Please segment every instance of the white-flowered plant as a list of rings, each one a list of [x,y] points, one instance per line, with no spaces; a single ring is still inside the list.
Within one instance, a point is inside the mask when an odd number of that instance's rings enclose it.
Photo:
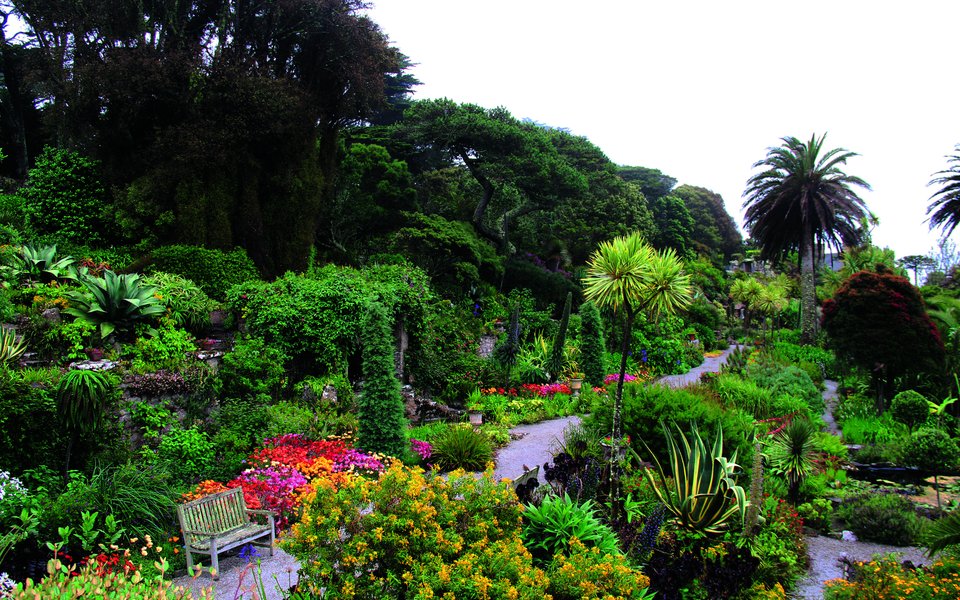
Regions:
[[[0,471],[0,503],[4,500],[8,494],[11,495],[19,496],[25,493],[26,489],[20,480],[11,476],[10,472],[4,471]]]
[[[16,584],[9,576],[6,572],[0,572],[0,598],[6,598],[11,597]]]

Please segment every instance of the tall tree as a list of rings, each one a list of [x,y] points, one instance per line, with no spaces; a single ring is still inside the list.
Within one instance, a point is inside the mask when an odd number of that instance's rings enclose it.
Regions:
[[[823,151],[824,135],[818,138],[815,134],[805,143],[794,137],[782,137],[783,145],[769,149],[766,157],[752,166],[763,170],[749,178],[744,194],[745,224],[751,235],[761,246],[761,258],[778,260],[792,250],[799,250],[801,289],[801,343],[813,343],[816,332],[815,252],[818,243],[841,249],[846,245],[857,245],[861,239],[860,220],[870,214],[865,203],[851,187],[870,188],[863,179],[845,174],[840,167],[856,154],[841,148]]]
[[[688,185],[680,185],[671,194],[682,199],[693,220],[692,230],[690,236],[690,245],[698,251],[705,254],[717,262],[721,257],[725,261],[730,259],[733,255],[742,251],[743,245],[742,236],[733,218],[726,209],[723,197],[705,188]]]
[[[411,168],[422,171],[458,166],[466,169],[479,186],[479,194],[474,200],[471,222],[483,236],[498,244],[504,253],[509,249],[511,229],[516,220],[526,215],[555,207],[562,197],[581,192],[587,187],[582,175],[562,158],[543,127],[517,120],[504,108],[487,109],[471,104],[458,104],[448,99],[416,101],[394,131],[412,152],[406,158]]]
[[[823,323],[831,344],[838,354],[846,357],[871,375],[876,392],[878,413],[883,411],[885,398],[889,397],[894,380],[905,375],[940,375],[943,371],[945,352],[940,332],[927,313],[918,291],[906,278],[893,274],[883,267],[877,273],[862,271],[853,275],[841,286],[832,299],[825,301],[823,309]]]
[[[621,344],[621,361],[613,415],[612,433],[615,441],[622,437],[621,419],[623,386],[626,369],[626,360],[634,320],[639,311],[644,311],[652,318],[674,314],[688,306],[692,300],[692,288],[689,276],[683,271],[682,263],[671,248],[658,252],[643,240],[639,234],[633,233],[600,244],[588,263],[588,272],[584,282],[584,297],[601,308],[608,308],[624,315],[624,332]]]
[[[941,227],[946,238],[950,235],[960,222],[960,144],[958,144],[952,155],[948,155],[948,168],[935,174],[929,185],[936,185],[941,187],[931,196],[931,204],[927,207],[928,220],[931,229]]]

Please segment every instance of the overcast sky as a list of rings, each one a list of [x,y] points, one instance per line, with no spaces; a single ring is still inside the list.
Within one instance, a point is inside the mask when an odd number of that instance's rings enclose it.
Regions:
[[[861,194],[881,223],[873,232],[874,244],[892,247],[899,256],[928,253],[939,236],[927,228],[925,211],[934,188],[926,186],[933,173],[947,167],[946,157],[960,141],[960,78],[957,67],[957,26],[960,21],[960,2],[879,3],[866,1],[808,0],[803,2],[739,1],[734,2],[609,0],[592,4],[578,0],[375,0],[369,13],[396,46],[418,65],[411,72],[422,81],[415,98],[446,98],[487,107],[505,106],[512,114],[587,137],[618,164],[657,168],[682,183],[705,187],[723,195],[730,214],[742,225],[742,192],[756,162],[785,135],[807,140],[812,133],[828,132],[827,147],[842,147],[861,154],[847,162],[846,173],[864,178],[874,188]]]

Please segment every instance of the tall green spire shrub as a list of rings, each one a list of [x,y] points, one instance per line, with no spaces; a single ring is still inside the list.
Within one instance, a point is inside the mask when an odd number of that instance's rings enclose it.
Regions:
[[[407,425],[400,383],[395,374],[394,350],[390,326],[391,320],[385,308],[377,302],[369,302],[363,325],[363,354],[362,371],[364,380],[363,393],[358,404],[358,446],[368,452],[378,452],[397,457],[403,456],[406,445],[404,430]]]
[[[602,385],[606,374],[603,362],[603,356],[605,344],[600,314],[594,302],[584,302],[580,307],[579,312],[581,319],[580,346],[580,365],[586,381],[594,385]]]
[[[549,371],[551,380],[557,380],[564,365],[564,351],[566,343],[566,338],[572,304],[572,293],[568,292],[566,298],[560,322],[558,331],[554,340],[550,355],[547,364],[547,370]]]
[[[506,369],[505,387],[509,387],[512,369],[516,362],[520,347],[519,306],[515,306],[511,313],[509,328],[503,340],[494,348],[493,358]]]

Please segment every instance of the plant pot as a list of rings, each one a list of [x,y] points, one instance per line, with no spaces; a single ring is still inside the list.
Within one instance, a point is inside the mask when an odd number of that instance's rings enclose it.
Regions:
[[[483,422],[483,412],[475,410],[470,410],[472,411],[468,411],[469,421],[471,425],[475,427],[479,427]]]
[[[572,378],[568,380],[568,386],[571,391],[573,396],[578,396],[581,390],[582,386],[583,379],[577,378]]]

